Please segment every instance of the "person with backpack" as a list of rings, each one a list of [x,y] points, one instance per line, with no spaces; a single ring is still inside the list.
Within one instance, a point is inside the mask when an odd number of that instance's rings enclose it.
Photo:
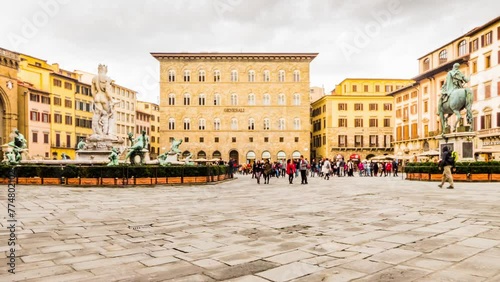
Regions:
[[[441,184],[438,185],[439,188],[443,188],[442,187],[445,182],[449,182],[449,187],[448,185],[447,189],[454,189],[453,177],[452,174],[451,170],[455,165],[455,160],[453,156],[452,155],[453,152],[449,150],[447,146],[443,146],[443,155],[442,159],[439,164],[439,169],[443,169],[443,173],[442,177]]]

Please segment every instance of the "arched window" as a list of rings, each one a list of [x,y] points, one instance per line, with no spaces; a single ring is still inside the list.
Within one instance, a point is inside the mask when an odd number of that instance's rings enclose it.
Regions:
[[[231,105],[234,106],[238,105],[238,98],[237,94],[232,93],[234,94],[231,95]]]
[[[423,64],[423,71],[426,71],[430,69],[430,60],[431,59],[428,58],[424,59]]]
[[[270,80],[270,71],[268,70],[264,70],[263,75],[263,81],[265,82],[269,82]]]
[[[279,80],[279,82],[285,82],[285,71],[283,70],[279,70],[278,76]]]
[[[169,130],[175,130],[175,119],[173,118],[169,118],[168,127]]]
[[[231,121],[231,130],[238,130],[238,120],[236,118],[232,118]]]
[[[252,93],[248,95],[248,105],[255,105],[255,94]]]
[[[280,118],[279,120],[279,124],[278,126],[279,130],[285,130],[285,120],[284,118]]]
[[[263,99],[263,104],[266,105],[270,105],[270,95],[268,94],[264,94]]]
[[[300,98],[300,94],[296,93],[296,95],[295,93],[293,97],[294,105],[296,105],[297,106],[301,104]]]
[[[220,94],[215,94],[214,97],[214,105],[216,106],[220,106],[221,102],[221,99]]]
[[[185,118],[184,121],[184,130],[190,130],[190,120],[189,118]]]
[[[199,104],[200,106],[204,106],[206,103],[206,95],[204,94],[200,94],[199,97]]]
[[[206,80],[206,74],[205,70],[200,70],[199,73],[199,82],[205,82]]]
[[[216,118],[214,121],[214,130],[221,130],[221,122],[219,118]]]
[[[248,73],[248,81],[251,82],[255,82],[255,72],[254,70],[250,70]]]
[[[184,82],[190,82],[190,70],[185,70],[184,73]]]
[[[254,130],[255,128],[255,120],[252,118],[250,118],[249,121],[248,129],[250,130]]]
[[[203,119],[199,119],[199,130],[205,130],[206,128],[206,123],[205,119],[201,118]]]
[[[212,158],[216,159],[220,159],[221,157],[221,153],[218,151],[214,151],[212,155]]]
[[[463,40],[459,42],[458,47],[458,55],[461,56],[466,55],[467,53],[467,45],[466,40]]]
[[[175,71],[173,70],[169,70],[168,73],[168,81],[171,82],[175,82]]]
[[[262,121],[264,122],[263,127],[264,130],[270,130],[270,120],[267,118],[266,118]]]
[[[185,106],[190,105],[190,97],[191,97],[189,93],[185,93],[187,94],[184,94],[184,104]]]
[[[214,82],[220,82],[221,78],[221,74],[219,70],[215,70],[214,73]]]
[[[281,93],[278,96],[278,105],[285,105],[286,103],[286,101],[285,94]]]
[[[443,64],[443,63],[447,62],[447,50],[445,49],[443,50],[439,53],[439,64]]]
[[[238,82],[238,71],[236,70],[232,70],[231,73],[231,82]]]
[[[168,104],[169,105],[175,105],[175,94],[171,93],[170,95],[169,93]]]
[[[197,155],[197,158],[202,159],[206,159],[206,153],[203,151],[199,151]]]
[[[300,72],[299,70],[295,70],[293,74],[294,80],[294,82],[300,82]]]
[[[300,120],[299,118],[294,118],[294,128],[295,130],[299,130],[301,129],[301,125]]]

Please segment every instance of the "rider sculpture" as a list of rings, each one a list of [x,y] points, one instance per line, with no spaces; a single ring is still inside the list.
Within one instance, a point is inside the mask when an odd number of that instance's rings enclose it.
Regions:
[[[440,100],[441,104],[447,101],[450,94],[453,90],[463,88],[463,85],[469,81],[469,79],[465,77],[465,75],[459,70],[460,64],[456,63],[455,63],[452,70],[447,73],[446,79],[441,89],[441,93],[442,95]]]
[[[438,104],[438,115],[440,116],[442,128],[442,134],[443,136],[448,125],[447,119],[453,114],[456,114],[457,119],[453,130],[456,131],[458,124],[463,124],[463,119],[460,113],[465,108],[467,112],[466,114],[467,120],[470,126],[468,131],[472,131],[472,91],[468,88],[464,88],[464,86],[469,80],[459,69],[460,65],[459,63],[455,63],[452,70],[447,73],[446,79],[441,89],[441,97]]]

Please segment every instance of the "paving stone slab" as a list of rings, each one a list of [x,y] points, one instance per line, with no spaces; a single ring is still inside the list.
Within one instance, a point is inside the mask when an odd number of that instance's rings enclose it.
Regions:
[[[238,176],[238,179],[213,186],[168,187],[112,189],[22,186],[23,199],[19,203],[22,223],[18,231],[18,270],[28,273],[31,279],[71,279],[85,281],[196,281],[247,278],[269,280],[258,273],[272,274],[279,279],[310,281],[340,281],[373,278],[376,282],[380,274],[406,281],[432,278],[436,281],[450,279],[449,273],[454,273],[464,281],[495,281],[494,264],[500,256],[500,221],[498,206],[500,190],[490,183],[457,183],[457,189],[452,191],[437,189],[435,182],[405,181],[400,178],[339,177],[329,181],[312,177],[306,187],[297,183],[289,185],[286,178],[272,179],[269,185],[256,185],[250,176]],[[6,241],[7,232],[0,229],[0,240]],[[128,227],[149,225],[136,231]],[[294,264],[300,274],[288,268]],[[277,262],[263,261],[268,258]],[[96,277],[85,277],[90,273]]]
[[[280,266],[277,264],[265,261],[260,260],[256,261],[247,263],[234,266],[227,266],[211,270],[205,271],[204,270],[204,274],[216,280],[226,280],[257,273]]]
[[[316,266],[303,263],[299,262],[295,262],[290,264],[284,265],[262,272],[256,274],[256,275],[272,281],[278,282],[292,280],[321,270],[324,268]]]

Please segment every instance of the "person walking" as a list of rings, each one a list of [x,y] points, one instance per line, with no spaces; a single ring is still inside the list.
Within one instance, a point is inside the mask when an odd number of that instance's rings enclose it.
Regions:
[[[396,177],[398,176],[398,162],[395,160],[393,160],[392,166],[393,172],[393,176]]]
[[[316,162],[314,158],[311,163],[311,173],[310,177],[315,177],[316,169]]]
[[[234,177],[233,174],[234,172],[233,167],[233,163],[234,163],[232,158],[230,158],[228,162],[227,172],[228,178],[232,178]]]
[[[364,172],[364,166],[363,162],[360,161],[358,165],[359,175],[361,177],[363,176]]]
[[[264,164],[263,167],[264,184],[269,184],[270,177],[272,172],[272,167],[268,159],[266,159]]]
[[[331,164],[328,158],[326,158],[323,162],[322,171],[325,180],[329,180],[330,171],[331,167]]]
[[[307,171],[308,163],[306,159],[305,160],[303,155],[300,156],[299,164],[299,168],[301,175],[301,184],[308,184],[307,179]]]
[[[448,185],[447,189],[454,189],[453,176],[451,170],[453,166],[454,168],[455,162],[453,155],[452,157],[452,152],[450,152],[447,146],[443,146],[443,157],[440,163],[439,167],[443,169],[443,173],[442,177],[441,184],[438,185],[439,188],[443,188],[442,187],[445,182],[449,182],[449,187]]]
[[[369,163],[365,161],[364,163],[365,175],[366,176],[370,177],[372,172],[371,171],[371,163]]]
[[[390,176],[391,176],[392,170],[392,164],[391,162],[387,162],[386,165],[385,176],[389,175]]]
[[[263,166],[260,160],[256,162],[254,169],[255,173],[255,177],[257,180],[257,184],[260,184],[260,178],[262,174],[263,168]]]
[[[289,184],[293,184],[293,182],[294,174],[296,170],[294,162],[292,160],[288,159],[287,161],[286,168],[286,173],[288,174],[289,178]]]

